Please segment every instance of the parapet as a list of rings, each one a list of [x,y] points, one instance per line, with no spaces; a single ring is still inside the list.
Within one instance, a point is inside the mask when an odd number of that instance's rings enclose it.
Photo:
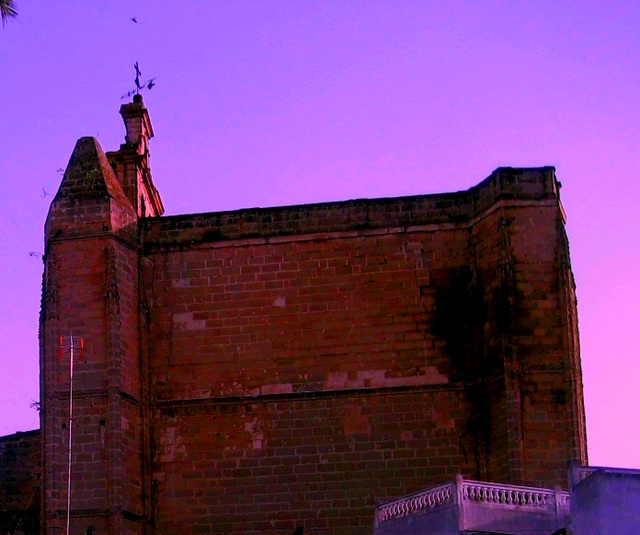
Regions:
[[[266,208],[254,208],[223,212],[184,215],[156,218],[145,221],[143,241],[147,247],[167,247],[181,243],[202,243],[229,240],[260,238],[272,239],[280,236],[291,235],[370,231],[378,229],[400,228],[409,229],[416,226],[433,225],[465,225],[502,201],[559,203],[559,182],[555,179],[555,167],[525,168],[500,167],[487,178],[477,185],[465,191],[450,193],[375,199],[361,199],[337,202]]]

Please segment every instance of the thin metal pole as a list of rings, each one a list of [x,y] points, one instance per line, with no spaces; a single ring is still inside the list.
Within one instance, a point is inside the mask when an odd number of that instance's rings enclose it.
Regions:
[[[66,535],[69,535],[70,525],[71,486],[72,460],[72,439],[73,417],[73,379],[74,357],[74,342],[72,333],[70,333],[70,358],[69,405],[68,454],[68,470],[67,493],[67,507],[66,530]]]

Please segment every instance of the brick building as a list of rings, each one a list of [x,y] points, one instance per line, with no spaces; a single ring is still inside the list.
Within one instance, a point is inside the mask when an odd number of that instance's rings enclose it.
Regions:
[[[33,430],[0,437],[0,531],[1,535],[22,533],[35,534],[39,532],[40,477],[41,468],[39,430]]]
[[[69,387],[69,357],[59,358],[59,336],[70,332],[85,339],[84,359],[75,361],[73,385],[74,407],[70,533],[171,535],[180,533],[289,534],[296,528],[329,535],[372,533],[374,502],[417,491],[458,473],[470,478],[537,486],[564,484],[567,459],[587,460],[574,288],[555,171],[550,167],[530,169],[499,168],[474,188],[456,193],[163,217],[163,205],[148,166],[148,142],[154,132],[140,97],[121,108],[127,135],[119,150],[105,154],[93,137],[78,140],[45,225],[45,266],[41,323],[41,375],[42,521],[46,533],[64,533],[67,507]]]

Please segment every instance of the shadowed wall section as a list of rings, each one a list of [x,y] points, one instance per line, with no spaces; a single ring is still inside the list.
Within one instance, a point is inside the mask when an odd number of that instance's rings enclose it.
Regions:
[[[26,432],[22,432],[11,435],[0,437],[0,533],[19,533],[34,534],[39,532],[40,478],[41,473],[40,464],[40,435],[38,430]]]

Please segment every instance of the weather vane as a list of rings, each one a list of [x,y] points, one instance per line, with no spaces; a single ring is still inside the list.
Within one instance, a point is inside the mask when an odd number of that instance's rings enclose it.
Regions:
[[[131,90],[120,98],[123,99],[135,95],[139,94],[142,89],[146,89],[151,90],[155,86],[155,82],[156,78],[152,78],[142,83],[141,82],[141,76],[142,74],[139,68],[138,62],[135,62],[134,66],[136,75],[134,80],[135,82],[135,89]]]

